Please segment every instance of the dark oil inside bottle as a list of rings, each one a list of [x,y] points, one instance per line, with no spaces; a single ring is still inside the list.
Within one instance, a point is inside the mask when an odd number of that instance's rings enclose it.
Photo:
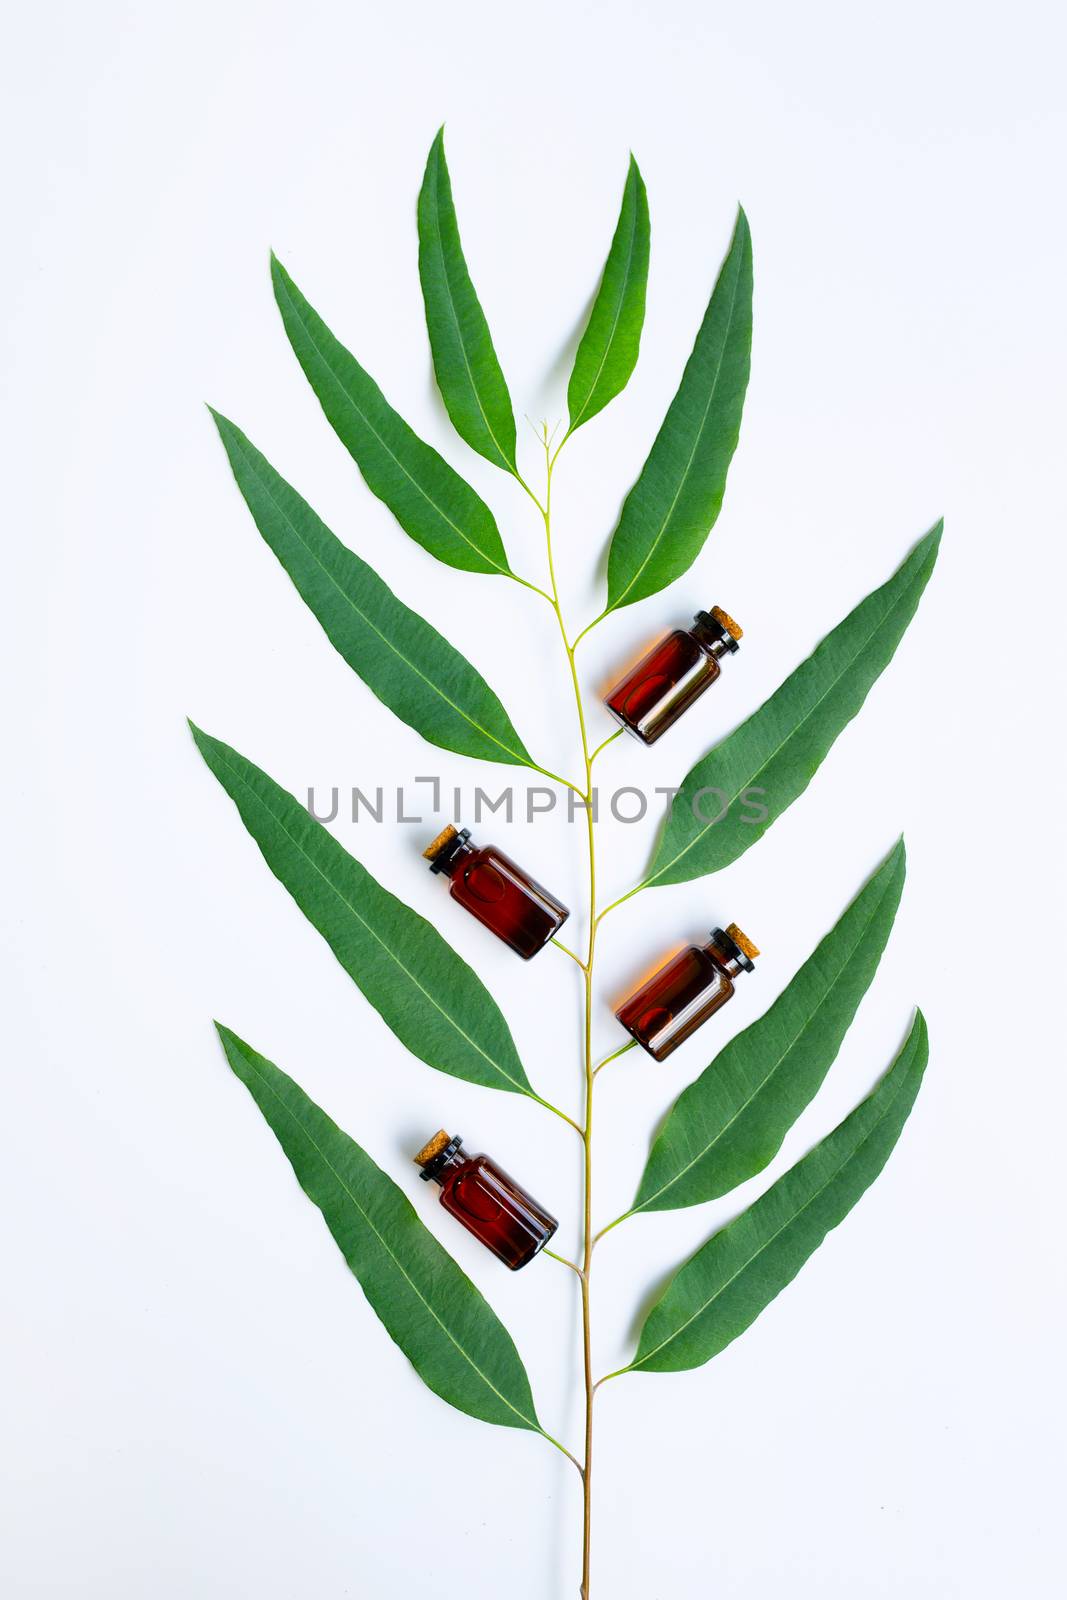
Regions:
[[[740,971],[753,970],[753,963],[728,935],[717,929],[707,947],[689,946],[665,964],[634,992],[615,1015],[641,1046],[658,1061],[664,1060],[730,999],[734,992],[734,979]]]
[[[458,1137],[450,1141],[443,1158],[439,1156],[424,1169],[423,1177],[432,1177],[441,1187],[440,1199],[443,1206],[513,1271],[527,1264],[541,1250],[557,1229],[558,1221],[484,1153],[468,1156],[461,1148],[462,1141]]]
[[[562,926],[570,912],[510,858],[494,846],[476,847],[470,843],[468,829],[453,838],[432,864],[449,875],[451,895],[522,958],[527,960],[539,952]]]
[[[663,1060],[679,1046],[733,994],[733,986],[727,975],[703,949],[692,945],[672,959],[635,992],[617,1013],[618,1020],[656,1060]]]
[[[690,630],[675,630],[665,637],[617,684],[606,699],[607,708],[627,730],[648,746],[657,741],[721,674],[720,657],[738,649],[737,639],[712,613],[700,612]]]
[[[675,631],[650,652],[612,692],[606,703],[608,708],[624,726],[644,743],[653,744],[721,673],[718,663],[707,655],[687,632]]]

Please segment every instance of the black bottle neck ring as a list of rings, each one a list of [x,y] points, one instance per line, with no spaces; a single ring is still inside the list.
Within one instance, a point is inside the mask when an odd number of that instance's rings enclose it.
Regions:
[[[424,1181],[428,1181],[439,1176],[442,1171],[454,1161],[463,1143],[462,1136],[455,1135],[450,1138],[448,1143],[422,1166],[420,1176]]]
[[[693,631],[704,646],[716,659],[727,653],[736,653],[739,648],[739,642],[724,624],[709,612],[701,610],[694,619]]]
[[[458,855],[468,847],[471,835],[469,828],[453,832],[429,863],[431,872],[438,873],[450,871]]]
[[[711,941],[726,957],[730,963],[736,963],[738,969],[750,973],[754,971],[754,962],[747,954],[726,931],[720,928],[712,929]]]

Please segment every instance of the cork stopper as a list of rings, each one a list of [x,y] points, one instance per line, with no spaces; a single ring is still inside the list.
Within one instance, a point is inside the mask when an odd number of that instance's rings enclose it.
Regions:
[[[457,828],[449,823],[432,841],[422,854],[425,859],[433,861],[440,855],[443,850],[457,835]]]
[[[735,621],[721,607],[715,606],[711,608],[710,615],[732,636],[735,641],[739,641],[743,636],[743,631]]]
[[[451,1141],[451,1135],[446,1130],[439,1130],[423,1148],[413,1158],[415,1164],[424,1165],[440,1154]]]
[[[726,929],[726,933],[750,960],[755,960],[760,954],[760,950],[743,932],[736,923],[730,923]]]

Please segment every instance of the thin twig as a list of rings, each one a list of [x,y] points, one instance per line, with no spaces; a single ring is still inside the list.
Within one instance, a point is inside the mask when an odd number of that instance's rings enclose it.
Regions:
[[[554,937],[549,941],[573,960],[584,973],[585,965],[577,954],[559,940]]]
[[[582,1270],[576,1263],[546,1247],[542,1252],[545,1255],[568,1267],[581,1279],[583,1275]]]
[[[636,1046],[637,1040],[631,1040],[600,1062],[596,1067],[593,1073],[594,1078],[605,1067],[610,1063]]]
[[[612,743],[621,736],[624,731],[621,727],[606,738],[595,750],[590,758],[590,763],[594,762],[599,754]]]

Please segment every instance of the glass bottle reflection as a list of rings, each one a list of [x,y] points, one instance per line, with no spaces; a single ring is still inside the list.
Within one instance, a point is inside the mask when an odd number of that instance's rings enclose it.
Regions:
[[[414,1158],[424,1180],[433,1179],[441,1187],[440,1204],[513,1271],[527,1264],[541,1250],[557,1229],[557,1220],[484,1153],[469,1155],[462,1148],[462,1138],[440,1130]]]
[[[519,955],[527,960],[540,951],[566,921],[570,911],[496,846],[477,847],[471,843],[470,831],[449,826],[423,852],[433,872],[448,874],[451,896]]]
[[[759,950],[734,923],[725,930],[715,929],[707,946],[688,946],[661,967],[629,997],[615,1015],[638,1043],[657,1061],[663,1061],[734,995],[734,981],[741,972],[752,972]]]

